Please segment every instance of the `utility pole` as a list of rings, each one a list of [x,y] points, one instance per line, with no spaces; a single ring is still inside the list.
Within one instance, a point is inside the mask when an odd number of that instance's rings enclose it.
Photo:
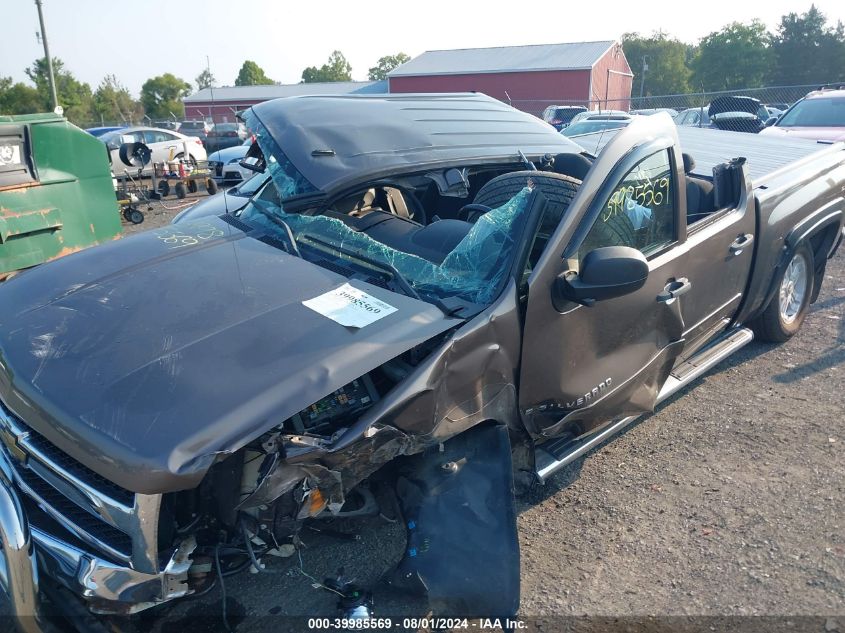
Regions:
[[[34,0],[38,11],[41,33],[41,37],[43,44],[44,52],[47,63],[49,87],[50,87],[52,103],[54,110],[59,107],[55,82],[52,60],[49,49],[47,36],[44,21],[42,9],[42,0]]]
[[[644,82],[646,73],[648,70],[648,66],[647,61],[648,55],[643,55],[642,73],[641,77],[640,98],[642,100],[644,89]]]

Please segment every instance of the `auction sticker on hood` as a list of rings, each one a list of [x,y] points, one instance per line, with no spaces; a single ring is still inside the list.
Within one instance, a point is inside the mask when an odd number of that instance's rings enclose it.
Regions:
[[[396,311],[397,308],[346,283],[338,288],[311,299],[301,302],[308,308],[346,327],[362,328]]]

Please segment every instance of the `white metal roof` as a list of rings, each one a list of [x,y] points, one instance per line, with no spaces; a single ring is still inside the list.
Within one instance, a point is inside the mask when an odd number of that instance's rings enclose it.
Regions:
[[[284,97],[308,95],[370,94],[387,93],[387,81],[353,81],[351,82],[329,82],[240,86],[231,86],[208,88],[203,89],[183,99],[185,103],[220,101],[241,101],[246,102],[261,101]]]
[[[590,69],[615,43],[612,39],[604,41],[463,49],[427,51],[390,72],[388,76],[392,78],[400,77],[457,74],[468,74],[558,70]]]

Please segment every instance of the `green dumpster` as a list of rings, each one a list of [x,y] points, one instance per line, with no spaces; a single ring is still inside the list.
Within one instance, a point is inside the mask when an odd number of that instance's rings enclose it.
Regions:
[[[0,117],[0,280],[15,271],[33,266],[117,237],[121,234],[119,209],[114,189],[107,152],[103,143],[54,113]]]

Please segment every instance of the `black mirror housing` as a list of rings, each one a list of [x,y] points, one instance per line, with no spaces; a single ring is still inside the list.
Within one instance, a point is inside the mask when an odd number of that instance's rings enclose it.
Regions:
[[[649,273],[647,260],[641,252],[633,248],[621,246],[610,246],[596,249],[588,253],[583,260],[580,273],[573,271],[566,271],[558,276],[555,285],[555,292],[561,298],[588,306],[598,301],[619,297],[634,292],[644,285]]]

